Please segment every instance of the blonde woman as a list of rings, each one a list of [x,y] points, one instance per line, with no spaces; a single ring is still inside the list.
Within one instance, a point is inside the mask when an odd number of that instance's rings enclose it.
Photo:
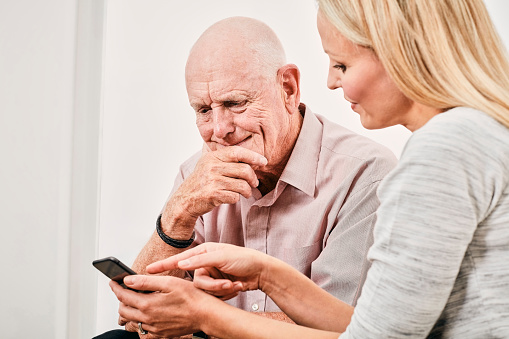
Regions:
[[[173,278],[140,276],[125,281],[131,288],[161,291],[152,295],[141,295],[112,284],[112,288],[123,304],[119,312],[124,318],[143,323],[143,328],[153,335],[177,335],[200,329],[217,337],[234,338],[441,338],[509,338],[509,149],[509,67],[506,55],[482,1],[476,0],[319,0],[318,27],[324,49],[330,59],[328,88],[340,88],[365,127],[375,129],[400,124],[414,132],[404,150],[398,167],[385,179],[378,192],[381,203],[375,228],[375,241],[369,253],[372,264],[356,309],[330,296],[288,265],[253,250],[218,244],[206,244],[149,266],[147,272],[154,273],[175,268],[196,270],[194,283]],[[267,293],[297,325],[269,320],[228,306],[210,294],[224,295],[225,290],[233,292],[260,289]],[[164,312],[152,310],[155,303],[164,306]]]

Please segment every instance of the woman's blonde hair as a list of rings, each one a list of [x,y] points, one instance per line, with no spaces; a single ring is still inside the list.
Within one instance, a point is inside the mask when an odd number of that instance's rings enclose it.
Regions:
[[[492,23],[486,8],[482,0],[318,0],[319,8],[342,35],[356,44],[372,49],[402,92],[412,100],[433,107],[445,110],[460,106],[471,107],[485,112],[509,128],[509,64],[506,51]]]

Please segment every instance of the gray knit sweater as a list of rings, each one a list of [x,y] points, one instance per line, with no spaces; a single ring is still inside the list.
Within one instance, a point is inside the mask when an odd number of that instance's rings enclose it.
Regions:
[[[436,116],[410,137],[397,168],[387,176],[377,192],[381,201],[374,233],[375,242],[368,254],[373,262],[350,325],[341,338],[509,338],[509,130],[484,113],[468,108],[456,108]]]

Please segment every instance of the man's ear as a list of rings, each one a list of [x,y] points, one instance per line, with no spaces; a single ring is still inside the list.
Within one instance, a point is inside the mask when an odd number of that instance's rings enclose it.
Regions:
[[[286,106],[289,112],[294,112],[298,109],[300,102],[300,72],[297,66],[293,64],[288,64],[281,67],[278,71],[278,78],[282,86],[283,92],[283,98]]]

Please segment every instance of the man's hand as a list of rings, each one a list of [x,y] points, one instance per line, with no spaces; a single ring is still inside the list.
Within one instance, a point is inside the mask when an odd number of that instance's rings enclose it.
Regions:
[[[241,195],[249,199],[253,188],[258,186],[258,180],[255,173],[255,169],[266,164],[267,160],[259,154],[253,151],[238,146],[224,147],[220,150],[204,152],[190,176],[181,185],[174,195],[179,202],[184,202],[187,211],[192,217],[196,218],[210,211],[215,207],[221,204],[232,204],[237,203]]]
[[[124,278],[124,283],[129,287],[141,290],[158,291],[150,294],[138,293],[124,288],[114,281],[110,282],[110,286],[120,302],[119,311],[120,316],[131,324],[137,324],[141,321],[143,330],[150,333],[140,337],[145,338],[165,338],[183,335],[199,331],[200,323],[199,313],[207,304],[222,303],[222,302],[193,287],[192,282],[175,277],[165,276],[153,276],[137,275]],[[138,333],[138,326],[127,329]]]
[[[189,239],[197,218],[222,204],[233,204],[239,201],[241,195],[248,198],[252,195],[252,188],[257,187],[259,183],[254,170],[262,166],[266,165],[267,161],[263,156],[253,151],[237,146],[233,146],[214,151],[205,151],[194,169],[168,201],[162,215],[162,228],[165,233],[176,239]]]

